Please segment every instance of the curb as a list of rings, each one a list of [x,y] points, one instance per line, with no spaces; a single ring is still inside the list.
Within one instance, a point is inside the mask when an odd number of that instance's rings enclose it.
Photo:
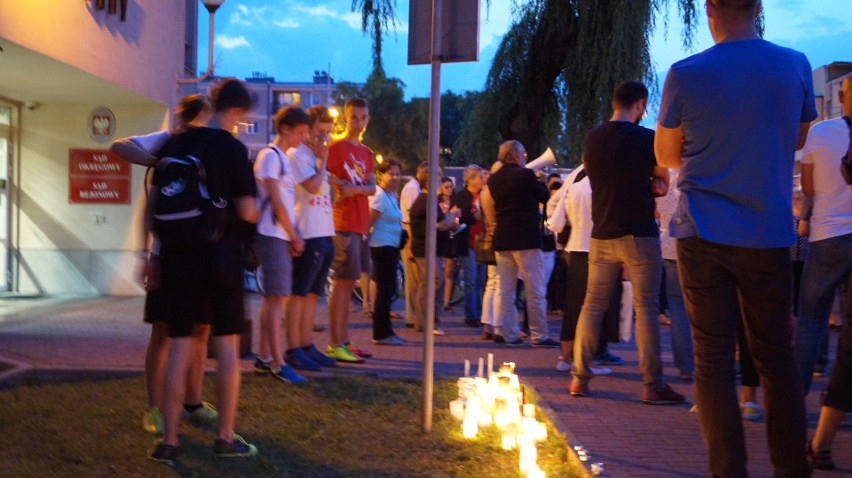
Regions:
[[[121,369],[49,369],[35,368],[28,364],[3,357],[0,357],[0,363],[12,365],[11,369],[0,374],[0,390],[9,390],[24,385],[34,385],[44,383],[62,383],[77,382],[87,380],[105,380],[129,377],[143,374],[143,371],[135,368]]]
[[[541,411],[563,438],[568,446],[568,459],[574,466],[578,470],[583,470],[586,478],[590,478],[595,476],[591,469],[591,460],[585,461],[580,460],[575,447],[579,447],[583,448],[580,442],[575,435],[571,432],[563,421],[559,418],[557,414],[547,401],[543,400],[534,387],[530,385],[526,380],[521,379],[524,388],[530,392],[531,401],[537,405]]]

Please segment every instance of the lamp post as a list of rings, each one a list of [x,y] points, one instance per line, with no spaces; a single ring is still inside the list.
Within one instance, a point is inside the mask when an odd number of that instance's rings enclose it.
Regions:
[[[223,4],[225,0],[202,0],[203,4],[209,13],[208,46],[208,66],[206,71],[201,77],[195,78],[182,78],[177,80],[178,84],[187,84],[198,83],[209,78],[214,69],[213,60],[214,32],[214,16],[217,9]]]

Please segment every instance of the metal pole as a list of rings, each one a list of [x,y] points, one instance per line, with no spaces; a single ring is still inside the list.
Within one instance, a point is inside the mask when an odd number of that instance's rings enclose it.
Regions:
[[[219,8],[216,6],[215,8],[207,7],[209,14],[208,50],[208,66],[206,72],[201,77],[195,78],[178,79],[177,84],[189,84],[198,83],[207,79],[210,77],[214,70],[213,58],[214,36],[214,18],[215,10]]]
[[[434,339],[433,332],[435,321],[435,277],[437,261],[436,255],[437,215],[437,187],[439,180],[438,174],[440,126],[440,116],[441,34],[441,22],[442,0],[433,0],[432,26],[431,77],[429,138],[429,179],[428,186],[426,228],[426,268],[425,272],[426,298],[423,356],[423,399],[422,428],[423,432],[430,432],[432,427],[434,364]]]

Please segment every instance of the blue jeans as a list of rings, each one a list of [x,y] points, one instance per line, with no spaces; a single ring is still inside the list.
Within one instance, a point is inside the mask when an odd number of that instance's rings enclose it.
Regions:
[[[836,361],[831,373],[824,397],[823,405],[847,412],[852,412],[852,284],[847,284],[843,296],[843,323],[838,344]]]
[[[626,265],[633,285],[634,308],[636,312],[636,337],[639,354],[639,367],[645,389],[650,391],[662,384],[663,369],[661,360],[660,329],[658,318],[658,301],[662,270],[660,242],[659,236],[649,237],[624,236],[616,239],[602,240],[591,238],[587,290],[577,326],[574,348],[574,376],[582,380],[587,380],[592,377],[590,366],[598,345],[603,320],[610,303],[613,290],[620,281],[622,265]]]
[[[470,322],[479,322],[482,312],[482,301],[486,267],[482,264],[476,263],[474,250],[471,248],[467,256],[460,257],[463,262],[464,272],[464,305],[465,319]]]
[[[796,371],[791,343],[792,270],[788,248],[749,248],[730,246],[691,237],[677,240],[678,265],[685,303],[692,329],[695,352],[695,395],[700,428],[708,452],[709,472],[720,477],[747,477],[745,444],[742,421],[736,389],[734,360],[736,347],[736,330],[741,310],[745,334],[763,388],[766,417],[766,433],[775,477],[809,477],[811,471],[805,459],[806,423],[804,398]]]
[[[669,311],[671,344],[675,364],[682,375],[692,375],[694,368],[692,337],[684,303],[676,261],[664,258],[663,265],[665,280],[666,297]]]
[[[820,345],[827,333],[828,320],[835,295],[839,286],[850,281],[852,277],[852,233],[809,243],[809,255],[803,269],[799,302],[799,317],[795,348],[796,365],[805,394],[810,388],[814,365]]]

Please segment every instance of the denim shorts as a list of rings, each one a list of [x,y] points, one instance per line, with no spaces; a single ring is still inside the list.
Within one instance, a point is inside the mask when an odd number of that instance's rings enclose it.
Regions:
[[[292,295],[304,297],[310,293],[320,297],[324,296],[328,273],[335,255],[335,249],[332,237],[319,237],[305,240],[304,250],[300,256],[293,259],[293,282]]]
[[[292,287],[292,259],[289,249],[289,242],[279,238],[257,234],[255,238],[255,247],[262,270],[262,288],[264,296],[290,296]]]

